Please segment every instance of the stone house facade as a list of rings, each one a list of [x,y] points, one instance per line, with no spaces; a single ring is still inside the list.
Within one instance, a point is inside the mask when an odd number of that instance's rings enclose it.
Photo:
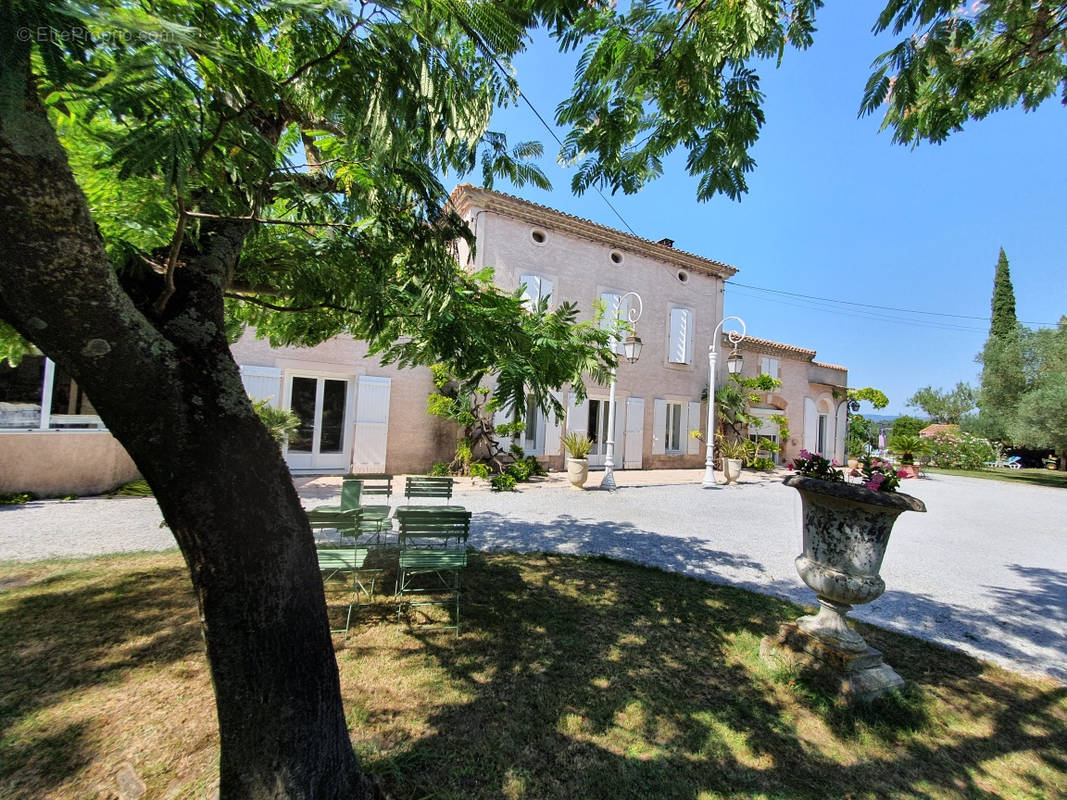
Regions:
[[[688,435],[690,430],[706,430],[709,345],[723,314],[725,281],[737,271],[732,266],[674,248],[669,240],[651,241],[512,196],[463,184],[452,193],[452,206],[468,221],[477,242],[473,253],[457,244],[457,256],[470,270],[493,266],[497,285],[506,290],[520,290],[532,301],[546,296],[551,306],[566,299],[578,303],[582,319],[592,319],[598,301],[608,310],[602,325],[638,306],[631,292],[640,296],[641,313],[635,329],[645,345],[635,365],[621,359],[617,374],[614,439],[616,468],[700,467],[705,459],[704,443]],[[294,473],[390,472],[416,474],[452,457],[456,441],[455,428],[426,414],[426,397],[434,390],[429,370],[383,366],[361,342],[340,336],[311,348],[271,347],[248,331],[232,348],[249,395],[295,411],[304,423],[287,448],[286,459]],[[11,466],[0,473],[0,491],[45,491],[56,494],[100,492],[137,474],[127,455],[92,414],[91,404],[40,357],[41,364],[26,362],[13,389],[11,368],[0,368],[0,463]],[[760,358],[774,358],[784,387],[764,398],[763,411],[785,410],[792,432],[784,450],[787,455],[804,446],[843,452],[843,408],[836,395],[847,385],[846,370],[814,361],[815,351],[758,339],[745,340],[746,372],[760,368]],[[527,410],[526,430],[517,443],[550,467],[564,467],[561,440],[567,431],[586,432],[594,442],[591,465],[603,465],[607,440],[609,387],[587,383],[588,399],[581,403],[565,386],[560,398],[568,413],[560,422]],[[726,380],[724,344],[716,384]],[[33,377],[43,371],[41,389],[27,388]]]

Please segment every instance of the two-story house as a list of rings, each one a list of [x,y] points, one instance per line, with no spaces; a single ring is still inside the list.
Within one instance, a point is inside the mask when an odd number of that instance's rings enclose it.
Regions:
[[[468,221],[477,242],[473,254],[461,242],[457,256],[470,269],[493,266],[499,287],[522,292],[532,301],[547,296],[550,305],[566,300],[577,302],[585,319],[592,319],[598,299],[608,311],[602,325],[638,306],[632,292],[640,296],[641,315],[635,329],[645,345],[636,364],[621,358],[616,378],[615,461],[618,468],[700,467],[705,457],[704,446],[688,432],[706,429],[707,406],[700,402],[708,384],[708,348],[723,313],[725,281],[737,271],[734,267],[674,248],[669,240],[651,241],[499,192],[463,185],[452,192],[453,207]],[[358,341],[340,336],[311,348],[273,347],[248,332],[232,347],[249,395],[295,411],[303,423],[287,444],[286,459],[294,473],[423,472],[436,462],[451,460],[457,433],[451,425],[426,415],[426,398],[434,390],[429,371],[384,366]],[[136,471],[123,450],[93,415],[88,399],[44,357],[30,357],[17,369],[0,367],[0,462],[14,466],[0,477],[0,491],[38,491],[44,493],[91,493],[128,480]],[[783,445],[788,455],[801,447],[837,455],[844,445],[842,391],[848,377],[843,368],[815,363],[813,351],[750,338],[743,345],[747,372],[776,368],[784,387],[766,398],[757,414],[786,410],[790,421],[791,439]],[[592,465],[603,464],[607,441],[609,387],[588,384],[588,399],[579,404],[565,386],[566,419],[557,422],[530,408],[520,445],[552,466],[562,467],[561,437],[568,431],[586,432],[593,441]],[[726,379],[725,358],[721,358],[717,386]],[[774,434],[770,421],[759,433]]]

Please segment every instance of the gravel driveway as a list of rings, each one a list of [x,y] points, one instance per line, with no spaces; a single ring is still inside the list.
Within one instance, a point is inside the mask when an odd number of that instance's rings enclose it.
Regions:
[[[1067,490],[933,474],[928,480],[906,482],[906,490],[927,502],[928,514],[906,513],[898,519],[881,572],[888,589],[877,601],[852,612],[859,619],[938,642],[1022,671],[1042,673],[1067,682]],[[455,500],[475,512],[470,544],[484,550],[552,551],[575,554],[600,554],[641,562],[712,581],[734,584],[813,605],[815,595],[801,583],[792,562],[800,550],[800,503],[798,494],[775,480],[705,490],[698,484],[700,472],[691,472],[681,484],[622,487],[615,495],[597,491],[578,492],[560,486],[530,487],[519,493],[493,494],[481,489],[458,489]],[[173,548],[174,542],[153,500],[88,498],[71,501],[42,501],[16,507],[0,507],[0,560],[19,560]],[[310,505],[339,497],[339,481],[297,482]]]

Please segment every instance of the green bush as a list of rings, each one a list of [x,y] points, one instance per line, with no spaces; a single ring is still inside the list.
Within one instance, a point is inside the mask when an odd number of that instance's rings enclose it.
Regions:
[[[491,488],[494,491],[513,491],[516,484],[514,476],[505,472],[495,476],[490,480]]]
[[[514,478],[516,482],[523,482],[528,481],[531,473],[531,468],[529,464],[525,459],[521,461],[517,461],[508,466],[506,470],[506,474],[510,475]]]
[[[440,477],[445,477],[450,475],[449,465],[444,462],[436,462],[429,471],[429,476]]]
[[[547,473],[544,467],[538,459],[534,456],[527,456],[525,459],[530,468],[530,477],[544,477]]]
[[[964,432],[957,435],[942,434],[928,438],[926,459],[933,465],[944,468],[974,470],[983,468],[986,463],[996,459],[996,448],[987,440]]]
[[[0,505],[17,505],[24,504],[38,498],[32,493],[6,493],[0,495]]]
[[[488,466],[482,463],[472,463],[470,466],[469,471],[472,478],[479,478],[484,480],[488,480],[490,474]]]
[[[772,470],[775,468],[775,464],[772,458],[766,457],[757,457],[752,460],[751,467],[758,470]]]

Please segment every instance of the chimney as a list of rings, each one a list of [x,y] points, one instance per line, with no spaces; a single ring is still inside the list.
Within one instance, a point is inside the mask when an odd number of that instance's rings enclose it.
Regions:
[[[674,244],[674,240],[669,238],[663,238],[659,240],[658,239],[658,243],[667,247],[673,248]]]

